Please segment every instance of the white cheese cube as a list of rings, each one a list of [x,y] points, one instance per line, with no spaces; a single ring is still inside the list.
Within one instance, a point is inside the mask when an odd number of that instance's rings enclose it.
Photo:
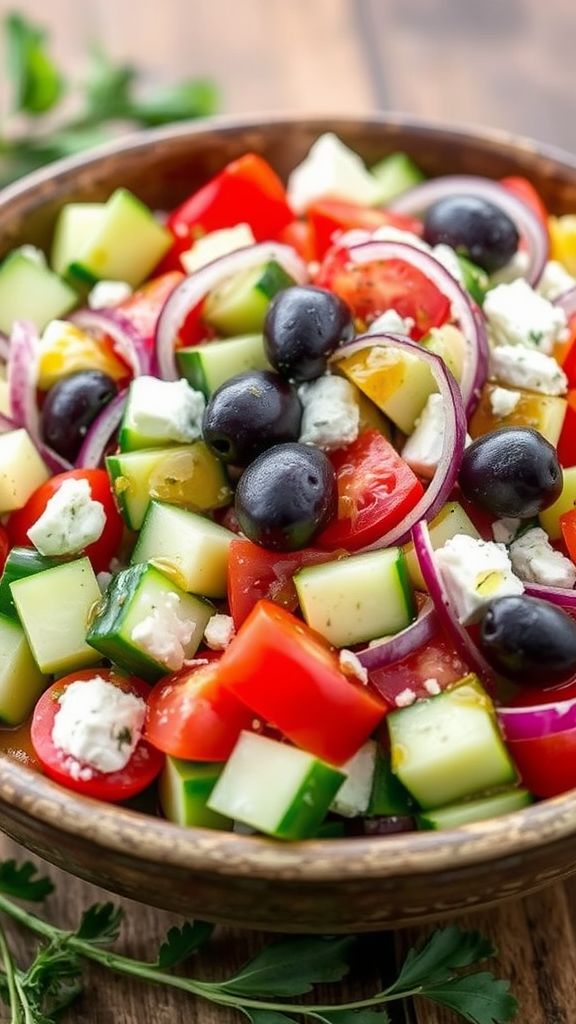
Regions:
[[[92,499],[89,481],[83,479],[71,479],[64,481],[48,502],[43,513],[28,531],[28,537],[41,554],[47,556],[59,556],[77,554],[100,538],[106,525],[106,516],[102,503]]]
[[[463,534],[457,534],[435,553],[435,560],[454,610],[460,622],[467,625],[477,620],[484,605],[493,598],[524,593],[523,582],[514,574],[508,553],[504,545],[473,538]]]
[[[342,377],[326,375],[312,382],[301,385],[297,392],[303,407],[300,439],[300,443],[317,446],[325,450],[333,450],[352,443],[358,437],[360,418],[359,407],[354,386]]]
[[[537,290],[540,295],[552,302],[565,292],[576,286],[576,280],[559,261],[553,260],[549,260],[546,264],[541,278],[537,286]]]
[[[204,640],[207,646],[212,650],[225,650],[229,645],[234,637],[235,631],[234,622],[231,616],[224,614],[215,614],[209,619],[204,632]]]
[[[490,377],[500,383],[533,391],[552,396],[560,396],[566,393],[568,386],[567,376],[554,358],[538,351],[515,345],[495,346],[490,353]]]
[[[340,769],[346,774],[346,778],[339,790],[330,808],[333,812],[345,817],[356,817],[365,814],[368,809],[372,792],[377,752],[377,744],[373,741],[369,741]]]
[[[520,278],[509,284],[501,284],[489,291],[484,302],[484,312],[487,318],[491,339],[495,345],[519,345],[531,347],[548,354],[552,351],[556,342],[564,340],[566,335],[567,319],[565,312],[537,293],[525,280]]]
[[[132,286],[125,281],[107,280],[101,280],[95,284],[88,296],[88,304],[90,308],[96,310],[115,307],[119,305],[131,296],[133,292]]]
[[[186,648],[191,640],[196,628],[195,622],[181,618],[179,612],[181,602],[178,594],[170,592],[162,595],[158,600],[152,612],[137,624],[132,630],[131,639],[146,653],[172,671],[179,671],[183,666],[186,655]]]
[[[69,757],[62,763],[73,778],[87,780],[93,776],[92,769],[105,773],[120,771],[127,765],[142,735],[146,708],[145,700],[131,693],[127,693],[98,675],[92,679],[74,682],[64,690],[59,699],[59,709],[55,715],[52,734],[53,745]]]
[[[205,407],[205,399],[202,393],[193,389],[186,380],[164,381],[148,376],[139,376],[131,383],[124,425],[136,434],[151,440],[190,442],[200,438],[202,430],[202,420]]]
[[[368,327],[368,333],[391,333],[410,337],[411,330],[414,326],[414,320],[411,318],[404,318],[393,308],[387,310],[375,319]]]
[[[495,541],[506,545],[510,544],[518,532],[523,522],[520,518],[510,517],[504,517],[493,522],[491,527],[493,536]]]
[[[529,530],[513,541],[509,549],[509,554],[514,571],[523,581],[541,584],[545,586],[573,588],[576,581],[576,568],[571,560],[567,558],[560,552],[553,548],[545,531],[538,527]]]
[[[17,429],[0,435],[0,513],[12,511],[23,507],[33,492],[49,478],[50,474],[25,429]]]
[[[433,477],[440,460],[444,441],[445,419],[443,400],[441,394],[435,393],[430,395],[420,416],[416,422],[415,429],[406,442],[402,450],[402,458],[416,474],[425,478]]]
[[[326,133],[318,138],[303,161],[292,172],[288,180],[288,200],[295,213],[302,214],[317,200],[328,197],[355,202],[361,205],[373,205],[379,200],[379,184],[366,168],[360,157],[341,142],[334,133]]]
[[[191,274],[214,260],[226,255],[239,249],[253,245],[256,241],[251,228],[247,223],[240,223],[231,228],[226,228],[211,232],[199,238],[189,250],[181,255],[180,260],[183,267],[187,274]]]
[[[505,417],[512,413],[517,406],[521,398],[520,392],[499,387],[496,387],[490,394],[490,403],[493,415],[500,418]]]
[[[364,685],[368,685],[368,671],[353,651],[344,648],[339,651],[339,663],[341,671],[346,675]]]

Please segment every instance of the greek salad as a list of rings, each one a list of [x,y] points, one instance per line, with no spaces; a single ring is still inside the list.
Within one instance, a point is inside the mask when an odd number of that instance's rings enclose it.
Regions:
[[[450,828],[504,814],[576,786],[576,215],[552,216],[529,180],[458,176],[426,179],[407,153],[392,153],[371,169],[333,134],[320,136],[285,184],[260,155],[242,155],[168,214],[152,211],[124,188],[102,203],[69,202],[59,213],[49,254],[23,244],[0,265],[0,692],[1,748],[72,790],[105,801],[125,801],[147,791],[150,807],[175,823],[294,840]]]

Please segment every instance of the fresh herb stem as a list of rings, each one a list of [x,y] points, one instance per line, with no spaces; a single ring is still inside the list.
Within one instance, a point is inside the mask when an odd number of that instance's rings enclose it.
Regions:
[[[9,949],[4,930],[0,923],[0,957],[4,966],[5,979],[8,991],[11,1014],[11,1019],[10,1024],[21,1024],[20,1003],[20,998],[17,986],[15,965]]]

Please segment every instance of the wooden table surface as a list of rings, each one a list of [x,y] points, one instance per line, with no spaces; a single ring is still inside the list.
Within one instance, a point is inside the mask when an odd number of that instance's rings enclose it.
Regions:
[[[231,112],[282,110],[334,113],[395,109],[448,121],[487,124],[513,129],[576,151],[576,120],[574,116],[576,7],[573,0],[379,0],[161,0],[93,0],[90,4],[71,0],[0,0],[0,13],[15,7],[42,21],[52,32],[56,51],[69,68],[79,73],[88,41],[98,37],[111,54],[148,67],[151,82],[185,74],[212,74],[221,84],[224,109]],[[464,923],[488,933],[500,950],[500,972],[511,980],[520,1002],[519,1024],[575,1024],[576,1020],[576,881],[465,919]],[[65,1019],[83,1024],[163,1024],[185,1020],[191,1024],[231,1024],[239,1016],[89,968],[87,995]],[[132,953],[143,956],[170,921],[169,915],[122,900],[128,915],[122,942]],[[52,868],[58,888],[48,907],[57,922],[73,921],[83,906],[105,894]],[[202,962],[207,972],[219,973],[245,958],[259,939],[249,934],[219,932]],[[396,1017],[397,1024],[447,1024],[455,1018],[441,1010],[419,1008]],[[391,949],[417,937],[374,936],[374,963],[388,961]],[[363,976],[350,980],[346,991],[358,996],[378,980],[378,971],[367,968]],[[0,839],[0,856],[25,854],[11,843]],[[0,81],[0,99],[6,100],[6,85]]]

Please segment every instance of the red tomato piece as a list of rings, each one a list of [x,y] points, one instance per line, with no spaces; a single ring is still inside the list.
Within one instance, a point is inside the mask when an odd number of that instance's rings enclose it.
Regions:
[[[372,232],[380,227],[389,226],[414,234],[422,235],[422,223],[414,218],[384,210],[362,206],[352,202],[325,199],[317,202],[308,209],[306,214],[310,225],[316,259],[322,259],[327,251],[334,242],[337,235],[350,230],[359,229]]]
[[[243,222],[249,224],[257,241],[272,239],[295,218],[288,204],[285,189],[280,179],[266,161],[257,154],[249,153],[229,164],[218,174],[186,200],[170,214],[166,225],[178,241],[184,239],[191,245],[194,237]]]
[[[59,680],[46,690],[37,703],[32,720],[31,737],[35,753],[46,775],[68,788],[94,798],[111,802],[117,802],[129,799],[147,788],[161,771],[164,757],[142,738],[139,742],[127,765],[119,771],[104,773],[92,768],[92,777],[88,779],[74,779],[65,765],[70,756],[54,745],[52,738],[55,717],[59,709],[58,699],[69,685],[75,682],[90,681],[96,674],[126,692],[132,693],[146,701],[150,692],[148,685],[135,677],[123,676],[111,669],[88,669],[78,671]]]
[[[338,518],[316,539],[319,546],[332,550],[339,548],[353,551],[372,543],[401,521],[416,504],[424,492],[422,484],[390,443],[375,430],[366,430],[352,444],[331,454],[330,459],[337,475],[338,499]]]
[[[547,231],[548,216],[548,212],[544,203],[539,193],[529,180],[521,176],[510,176],[501,179],[501,183],[506,189],[524,202],[537,216],[543,222]]]
[[[229,551],[228,574],[228,600],[236,628],[240,626],[260,599],[265,598],[291,611],[297,608],[299,603],[292,576],[303,566],[325,563],[347,555],[345,551],[329,552],[310,548],[288,553],[281,553],[269,551],[243,538],[231,541]]]
[[[153,348],[157,323],[164,304],[170,295],[185,276],[181,268],[156,277],[141,287],[119,305],[118,309],[130,322],[143,338],[148,346]]]
[[[106,518],[106,523],[101,537],[86,548],[84,553],[90,560],[96,572],[107,570],[113,557],[118,553],[123,533],[123,522],[115,504],[107,471],[100,469],[77,469],[56,475],[38,488],[31,496],[23,508],[10,514],[5,526],[12,546],[32,547],[28,531],[43,513],[48,503],[63,483],[71,479],[88,480],[92,499],[99,502],[103,505]]]
[[[568,386],[571,388],[576,388],[576,313],[569,318],[568,325],[568,329],[570,333],[568,340],[560,346],[556,348],[554,354],[556,358],[561,365],[568,379]]]
[[[219,679],[230,691],[260,716],[277,728],[296,745],[333,764],[342,764],[354,755],[382,720],[390,708],[365,686],[357,685],[341,672],[337,655],[324,640],[284,609],[266,600],[261,600],[254,608],[223,655],[219,667]]]
[[[220,678],[220,661],[211,657],[204,663],[162,680],[154,687],[149,697],[145,733],[146,737],[153,746],[166,753],[186,760],[209,761],[225,761],[232,752],[241,731],[252,727],[254,715],[245,705],[240,703],[222,684]],[[200,655],[198,661],[204,661],[204,655]]]
[[[567,407],[561,433],[557,446],[557,454],[562,467],[567,468],[576,465],[576,389],[572,388],[567,395]]]
[[[394,704],[397,696],[404,690],[413,690],[417,698],[429,698],[430,694],[423,684],[429,680],[436,680],[442,690],[465,676],[469,671],[468,666],[464,663],[447,637],[440,631],[429,643],[401,660],[384,668],[373,670],[369,673],[370,681],[374,686],[390,703]]]
[[[0,526],[0,574],[2,573],[11,545],[10,539],[7,532],[4,527]]]
[[[440,327],[449,320],[451,314],[450,301],[420,270],[401,259],[378,260],[361,264],[352,262],[346,247],[336,247],[328,251],[314,283],[335,292],[349,305],[355,318],[361,327],[367,325],[388,309],[395,309],[403,318],[411,318],[415,325],[410,334],[417,341],[434,327]]]
[[[563,538],[570,558],[576,562],[576,509],[567,512],[560,517],[560,522]]]
[[[523,784],[535,795],[541,798],[553,797],[576,787],[576,729],[573,729],[525,740],[507,740],[507,747],[518,768]]]
[[[310,224],[303,220],[294,220],[279,232],[279,240],[284,243],[292,246],[305,262],[310,262],[316,259],[316,254],[313,235]]]

